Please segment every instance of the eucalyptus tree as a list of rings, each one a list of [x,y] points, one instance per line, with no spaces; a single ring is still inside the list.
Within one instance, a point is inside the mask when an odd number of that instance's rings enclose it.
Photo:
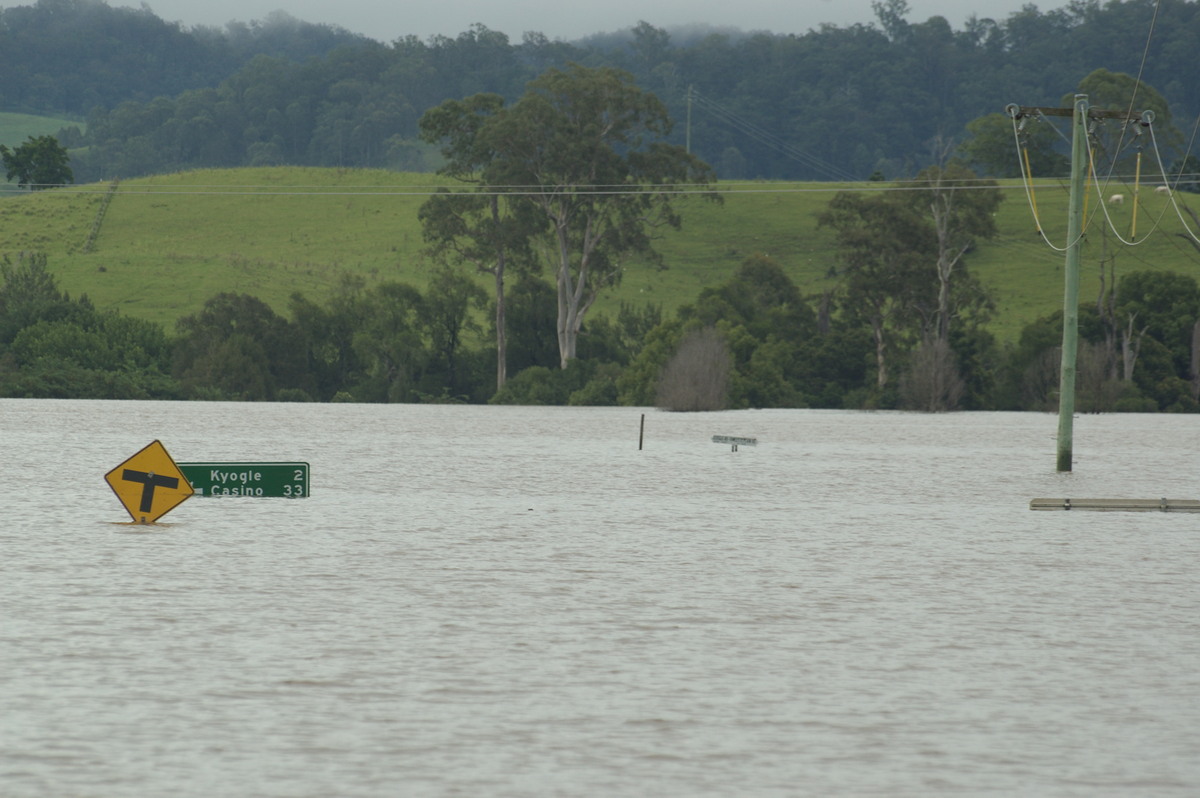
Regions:
[[[983,288],[966,269],[965,258],[979,240],[994,237],[997,231],[995,213],[1003,197],[995,181],[980,179],[960,161],[952,160],[945,164],[930,166],[919,173],[913,182],[902,184],[898,196],[929,223],[935,235],[936,247],[931,256],[937,288],[937,297],[928,332],[941,345],[948,345],[953,322],[971,314],[979,316],[989,311],[990,303]]]
[[[1140,270],[1121,276],[1115,299],[1115,314],[1129,328],[1142,330],[1163,344],[1170,353],[1177,376],[1194,380],[1200,371],[1200,287],[1192,276],[1170,272]],[[1133,365],[1132,361],[1122,376],[1128,381],[1132,376]]]
[[[503,388],[507,378],[507,322],[506,281],[510,264],[528,267],[532,261],[530,239],[537,221],[531,214],[532,207],[503,195],[503,187],[489,186],[483,172],[500,155],[481,134],[481,128],[503,110],[504,100],[499,94],[476,94],[463,100],[450,100],[426,112],[419,121],[422,138],[428,142],[441,144],[441,152],[446,161],[439,172],[474,186],[475,192],[440,191],[425,202],[419,211],[424,238],[434,256],[441,261],[465,264],[493,277],[495,302],[496,390]]]
[[[652,245],[655,228],[682,226],[675,200],[681,190],[708,186],[714,178],[711,168],[679,146],[665,143],[672,124],[664,103],[635,85],[630,75],[618,69],[576,66],[549,70],[533,81],[517,102],[506,108],[494,95],[447,102],[427,113],[421,128],[427,140],[443,142],[449,173],[462,172],[498,204],[467,206],[453,240],[491,254],[512,253],[519,244],[535,251],[555,275],[557,308],[556,331],[562,369],[575,357],[578,337],[587,313],[604,290],[619,281],[627,261],[635,256],[662,265]],[[446,216],[427,212],[426,230],[446,240],[435,221]],[[507,205],[509,216],[500,216],[498,205]],[[445,206],[452,201],[435,198]]]

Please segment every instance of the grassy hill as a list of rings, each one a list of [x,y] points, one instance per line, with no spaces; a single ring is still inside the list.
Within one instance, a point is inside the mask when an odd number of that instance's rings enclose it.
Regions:
[[[56,133],[61,129],[74,124],[83,127],[82,123],[76,121],[63,118],[40,116],[16,113],[0,112],[0,143],[13,148],[25,141],[28,137]]]
[[[43,250],[64,290],[88,294],[97,305],[171,326],[178,317],[197,311],[206,299],[221,291],[247,292],[286,312],[287,296],[296,290],[319,301],[347,274],[361,275],[369,281],[400,280],[423,286],[428,272],[416,210],[441,179],[432,175],[363,170],[267,168],[199,171],[0,198],[0,253]],[[830,232],[817,228],[816,219],[836,190],[878,190],[874,184],[722,183],[723,205],[692,198],[683,199],[684,230],[664,232],[658,244],[669,268],[661,271],[631,262],[623,282],[598,304],[599,312],[613,312],[621,301],[661,303],[667,312],[694,299],[702,288],[723,280],[746,257],[760,251],[778,260],[805,293],[816,293],[831,284],[828,272],[835,255]],[[1016,181],[1004,184],[1005,198],[997,217],[1001,233],[969,255],[969,266],[992,290],[997,302],[996,334],[1011,341],[1027,322],[1061,307],[1063,255],[1039,240],[1023,188]],[[1081,297],[1087,300],[1098,294],[1101,260],[1115,258],[1117,275],[1141,269],[1170,270],[1200,278],[1200,252],[1180,235],[1184,228],[1166,198],[1146,187],[1138,215],[1139,246],[1123,246],[1097,216],[1084,246]],[[1061,247],[1065,237],[1066,189],[1059,183],[1041,183],[1035,197],[1049,240]],[[1134,203],[1108,207],[1117,230],[1128,239]],[[1182,194],[1179,198],[1200,208],[1200,200]],[[1128,187],[1105,189],[1132,194]],[[1093,194],[1089,210],[1099,207]]]

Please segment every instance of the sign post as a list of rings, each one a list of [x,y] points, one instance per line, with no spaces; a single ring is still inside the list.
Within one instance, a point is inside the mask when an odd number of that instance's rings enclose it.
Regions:
[[[198,496],[219,497],[291,498],[301,498],[309,496],[309,464],[305,462],[253,462],[231,463],[198,462],[178,464],[180,468],[187,477]]]
[[[155,440],[105,475],[105,479],[132,518],[135,523],[152,524],[194,494],[192,486],[160,442]]]

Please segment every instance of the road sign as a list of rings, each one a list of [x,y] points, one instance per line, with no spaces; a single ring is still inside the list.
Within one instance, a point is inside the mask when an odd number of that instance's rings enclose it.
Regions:
[[[192,486],[160,442],[156,440],[106,474],[105,479],[136,523],[153,523],[194,494]]]
[[[731,444],[737,444],[754,446],[757,442],[756,438],[715,435],[712,438],[712,442],[716,443]]]
[[[712,438],[712,442],[717,443],[727,444],[731,445],[733,451],[737,451],[739,445],[756,446],[757,442],[756,438],[715,435]]]
[[[309,464],[305,462],[253,462],[231,463],[199,462],[195,463],[179,463],[180,467],[192,485],[197,495],[214,497],[268,497],[301,498],[309,495]]]

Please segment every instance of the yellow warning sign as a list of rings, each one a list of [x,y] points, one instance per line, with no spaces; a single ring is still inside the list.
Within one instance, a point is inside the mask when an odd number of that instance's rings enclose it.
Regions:
[[[136,523],[152,523],[193,495],[193,487],[159,441],[156,440],[106,474],[105,479]]]

